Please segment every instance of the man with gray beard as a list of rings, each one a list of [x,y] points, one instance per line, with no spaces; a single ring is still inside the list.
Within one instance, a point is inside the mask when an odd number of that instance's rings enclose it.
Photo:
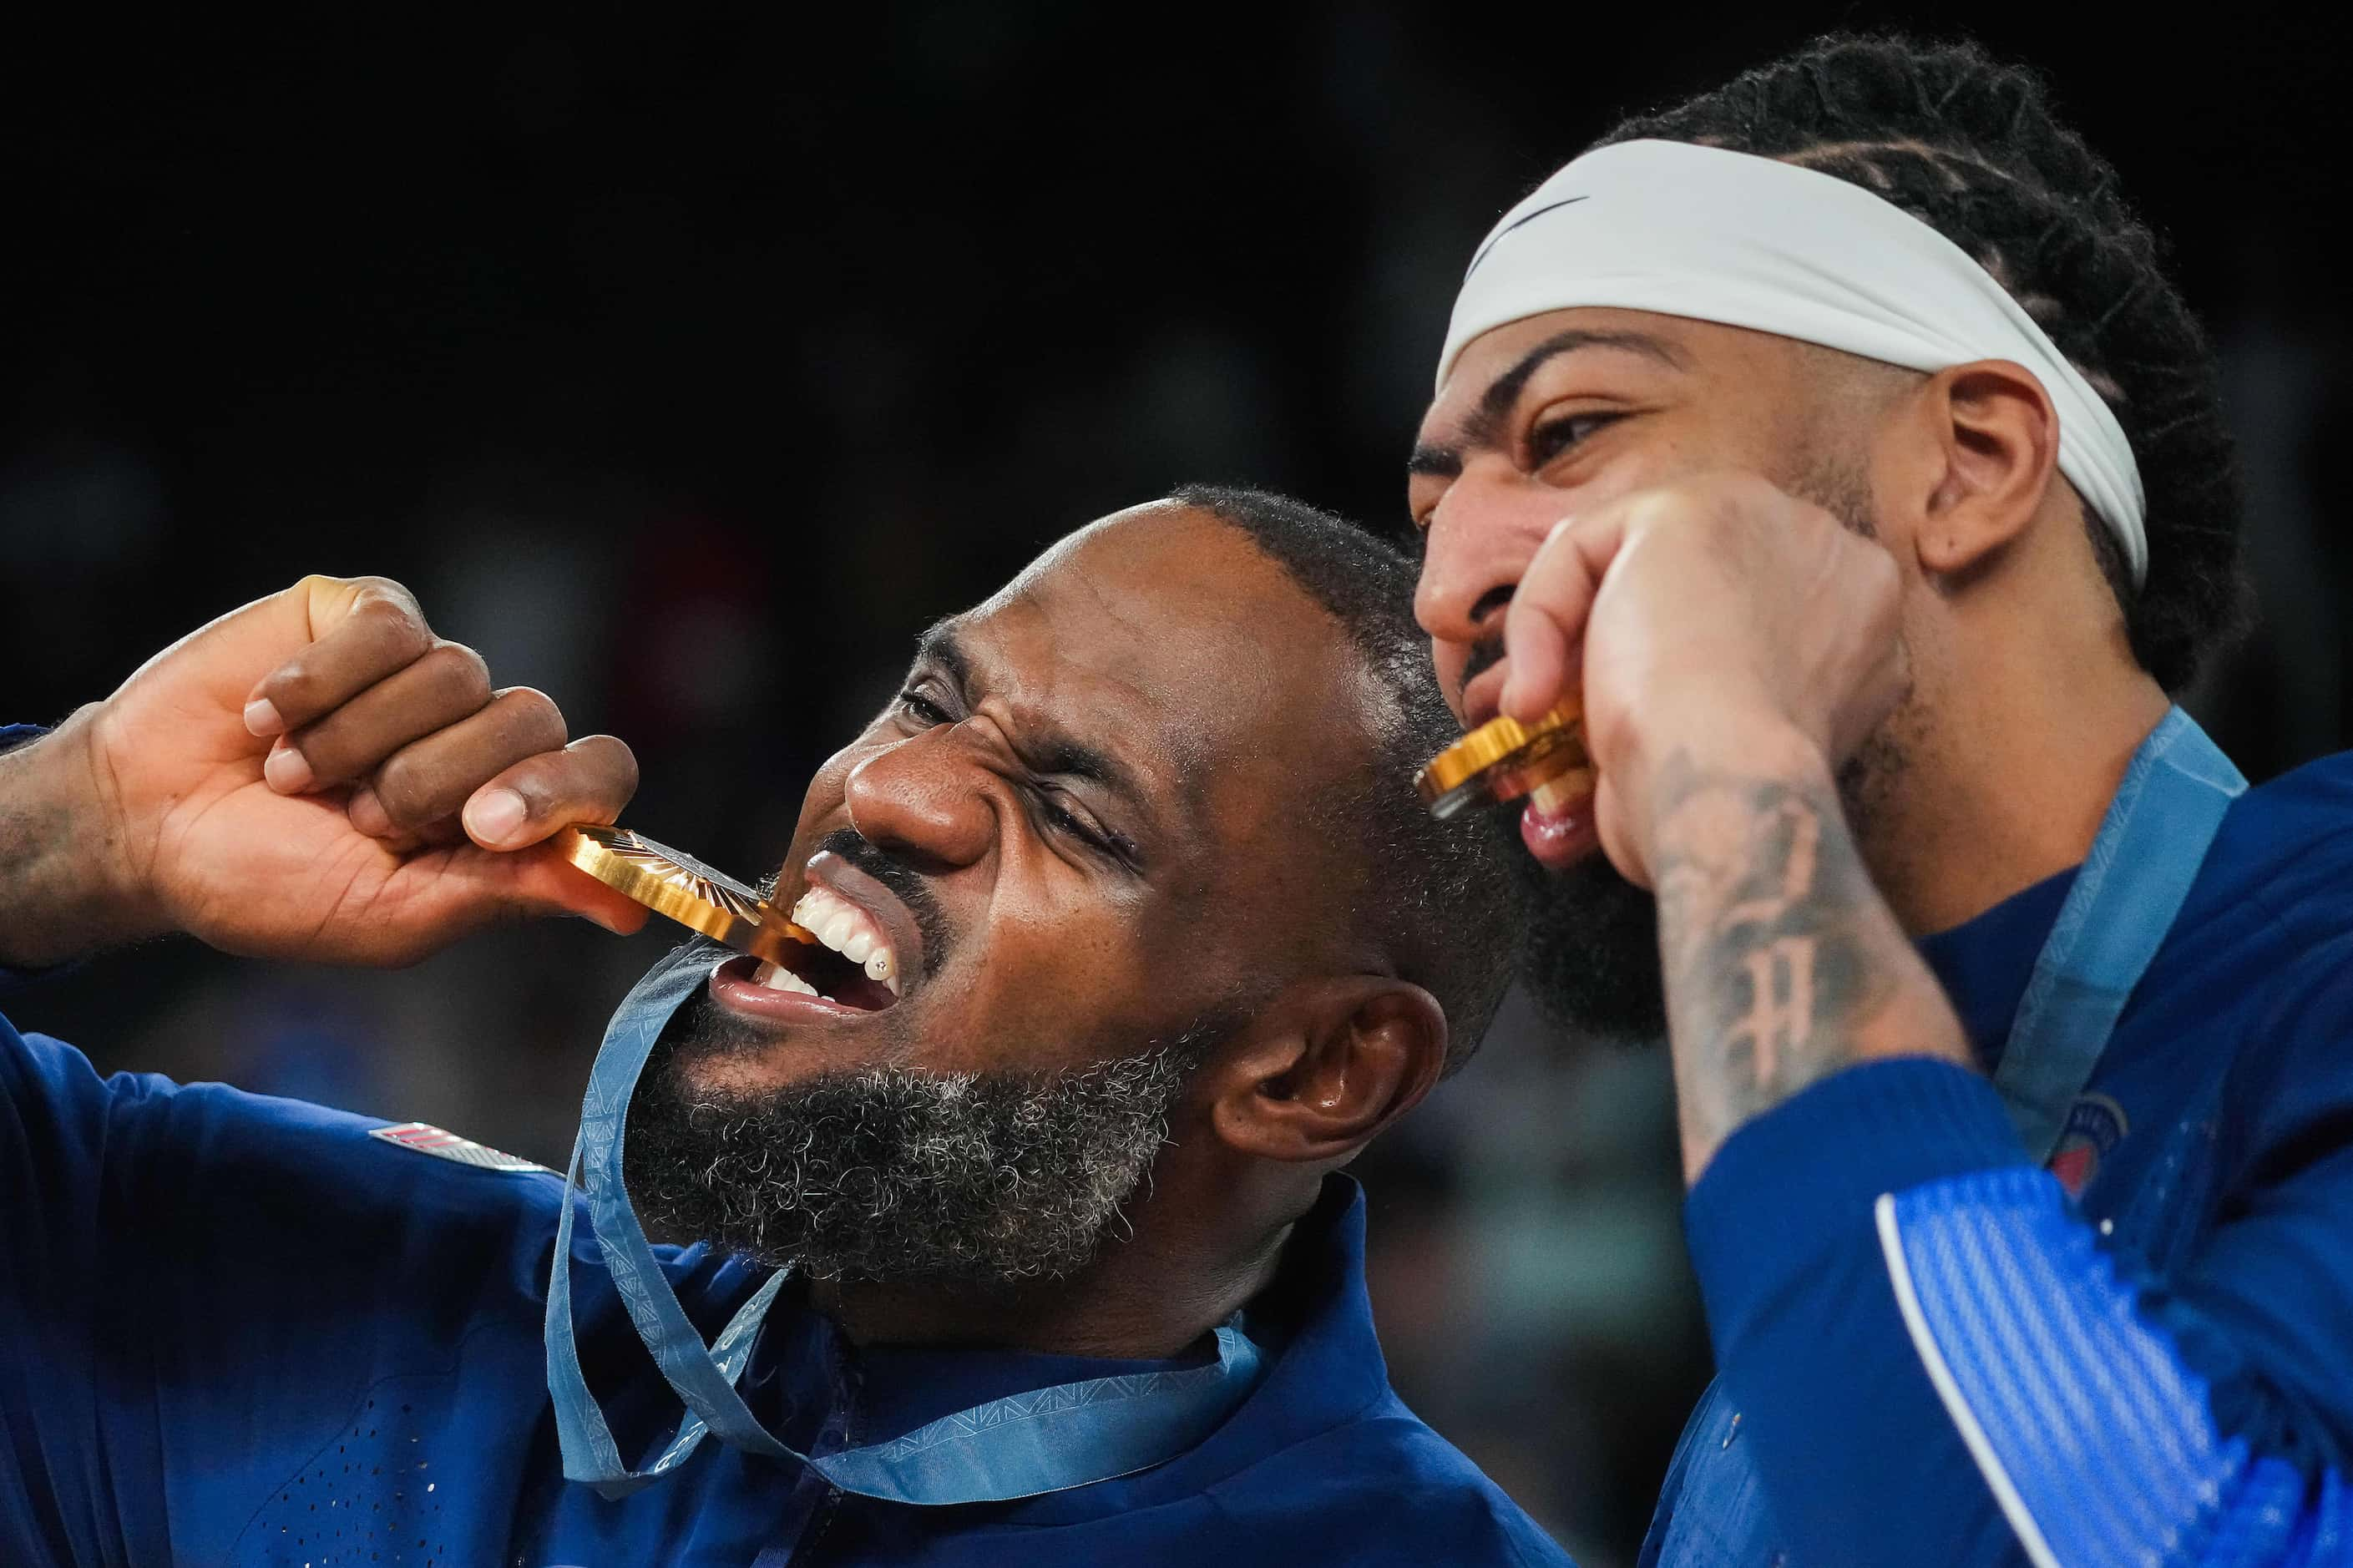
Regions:
[[[1410,564],[1362,531],[1274,496],[1198,489],[1080,530],[987,602],[925,632],[902,691],[812,782],[770,896],[819,940],[777,965],[691,941],[658,963],[615,1015],[592,1075],[570,1181],[448,1132],[128,1075],[101,1081],[70,1047],[0,1030],[0,1559],[13,1563],[1561,1563],[1557,1547],[1389,1392],[1362,1283],[1363,1198],[1339,1169],[1471,1054],[1498,998],[1511,947],[1501,868],[1484,833],[1430,823],[1405,780],[1454,729],[1409,616]],[[491,688],[478,657],[436,638],[397,584],[313,578],[230,615],[156,657],[112,696],[0,756],[0,963],[35,968],[174,930],[236,952],[352,963],[406,963],[495,918],[570,911],[628,931],[646,912],[570,867],[550,838],[569,824],[613,821],[635,788],[635,762],[610,736],[571,742],[546,697]]]

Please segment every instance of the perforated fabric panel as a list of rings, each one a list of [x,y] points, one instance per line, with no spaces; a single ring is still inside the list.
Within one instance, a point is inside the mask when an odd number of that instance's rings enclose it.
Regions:
[[[2310,1520],[2298,1519],[2306,1488],[2302,1477],[2290,1466],[2277,1459],[2259,1458],[2249,1468],[2243,1483],[2235,1489],[2197,1561],[2201,1568],[2267,1568],[2275,1563],[2299,1564],[2343,1562],[2346,1554],[2341,1487],[2331,1487]],[[2315,1548],[2332,1542],[2334,1549],[2328,1557],[2315,1556]],[[2332,1512],[2338,1516],[2333,1522],[2323,1516]]]
[[[459,1568],[441,1532],[444,1483],[458,1477],[437,1473],[436,1456],[404,1403],[374,1396],[365,1399],[350,1426],[275,1490],[242,1539],[237,1561],[284,1568],[340,1568],[376,1563],[386,1568]]]
[[[2344,1562],[2350,1558],[2342,1478],[2313,1486],[2284,1461],[2251,1458],[2244,1442],[2218,1434],[2209,1410],[2206,1384],[2178,1359],[2168,1341],[2138,1316],[2133,1294],[2048,1173],[2014,1166],[1931,1185],[1881,1200],[1881,1238],[1916,1349],[2021,1540],[2035,1561],[2082,1568],[2152,1568]]]

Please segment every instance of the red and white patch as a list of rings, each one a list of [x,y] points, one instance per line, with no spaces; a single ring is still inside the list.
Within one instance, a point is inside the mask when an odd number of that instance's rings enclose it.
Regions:
[[[2116,1148],[2129,1129],[2125,1110],[2116,1100],[2105,1095],[2088,1094],[2079,1097],[2071,1107],[2058,1143],[2046,1166],[2072,1198],[2080,1198],[2097,1173],[2103,1159]]]
[[[511,1173],[547,1171],[543,1166],[423,1122],[412,1122],[371,1130],[370,1136],[422,1153],[491,1171]]]

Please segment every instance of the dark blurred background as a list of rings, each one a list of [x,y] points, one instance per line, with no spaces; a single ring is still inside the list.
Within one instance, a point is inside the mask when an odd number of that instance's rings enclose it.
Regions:
[[[813,764],[882,700],[923,623],[983,595],[1061,531],[1192,479],[1265,482],[1387,528],[1402,519],[1402,466],[1461,267],[1497,213],[1619,113],[1683,94],[1828,26],[1952,28],[1952,11],[1337,4],[1155,10],[1006,0],[771,10],[763,23],[645,6],[322,19],[81,22],[69,38],[17,18],[1,70],[0,720],[53,721],[205,619],[311,571],[392,574],[417,589],[439,629],[638,748],[646,784],[630,822],[747,875],[771,868]],[[1472,1069],[1370,1159],[1376,1300],[1398,1386],[1595,1568],[1630,1561],[1674,1434],[1705,1375],[1706,1348],[1678,1247],[1676,1173],[1662,1058],[1546,1038],[1514,1008]],[[2238,7],[2178,26],[2154,11],[2038,5],[1978,10],[1975,36],[2038,65],[2173,246],[2177,272],[2220,341],[2253,500],[2248,542],[2262,628],[2192,704],[2256,779],[2345,743],[2343,476],[2321,440],[2349,411],[2335,229],[2343,205],[2342,47],[2323,8]],[[561,1159],[605,1014],[668,937],[618,941],[566,921],[479,940],[407,973],[357,975],[235,962],[179,943],[114,956],[10,1001],[17,1021],[82,1043],[97,1058],[438,1122],[550,1163]]]

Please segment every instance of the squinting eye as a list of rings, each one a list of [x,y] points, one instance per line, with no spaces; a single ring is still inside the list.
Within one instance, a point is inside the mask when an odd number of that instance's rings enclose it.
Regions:
[[[1583,414],[1550,421],[1538,426],[1530,433],[1529,445],[1532,466],[1541,467],[1621,416],[1615,414]]]
[[[911,687],[900,692],[897,700],[902,708],[913,718],[928,727],[936,727],[955,722],[947,713],[916,689]]]
[[[1059,792],[1045,788],[1033,788],[1029,793],[1040,817],[1056,832],[1063,834],[1095,853],[1106,857],[1132,872],[1138,869],[1138,849],[1125,836],[1101,827],[1076,815],[1061,804]]]
[[[1039,791],[1036,796],[1041,815],[1059,830],[1066,833],[1094,848],[1112,853],[1113,847],[1104,837],[1060,804],[1050,791]]]

